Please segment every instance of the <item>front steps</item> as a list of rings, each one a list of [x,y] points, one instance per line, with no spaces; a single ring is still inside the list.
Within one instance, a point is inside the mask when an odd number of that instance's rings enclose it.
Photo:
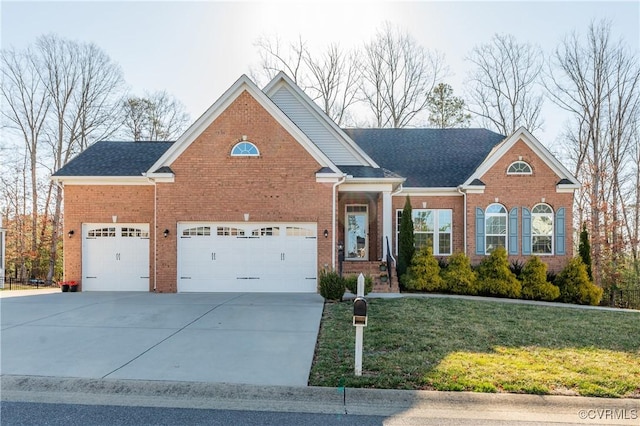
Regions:
[[[344,261],[342,264],[342,275],[358,275],[361,273],[366,276],[371,276],[373,279],[373,288],[372,292],[377,293],[399,293],[399,284],[396,272],[395,266],[387,267],[386,263],[379,261]],[[389,279],[389,271],[391,276]],[[386,281],[384,280],[386,276]]]

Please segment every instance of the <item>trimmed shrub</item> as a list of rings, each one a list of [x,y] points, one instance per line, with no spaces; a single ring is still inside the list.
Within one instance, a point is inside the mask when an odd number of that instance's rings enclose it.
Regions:
[[[357,292],[357,283],[358,275],[350,275],[345,277],[344,276],[344,280],[347,291],[348,289],[354,296]],[[373,280],[371,276],[367,275],[365,277],[365,295],[371,292],[373,288]]]
[[[443,289],[443,281],[440,275],[440,268],[437,259],[433,256],[431,247],[425,247],[415,254],[410,266],[407,271],[404,282],[407,289],[411,290],[438,291]]]
[[[603,295],[603,289],[592,283],[589,279],[586,266],[580,257],[574,257],[561,272],[557,275],[556,284],[559,288],[561,301],[567,303],[598,305]]]
[[[320,274],[320,292],[321,296],[328,300],[337,301],[341,301],[345,292],[345,280],[336,272],[323,270]]]
[[[521,285],[509,268],[507,253],[504,247],[498,247],[486,258],[479,264],[478,270],[479,292],[481,294],[491,296],[516,298],[520,297],[521,291]]]
[[[472,270],[470,260],[463,252],[452,254],[449,260],[447,268],[441,271],[441,275],[443,279],[445,289],[453,293],[458,294],[475,295],[478,293],[476,273]]]
[[[527,299],[551,301],[557,299],[560,295],[560,291],[558,287],[548,282],[547,281],[547,265],[540,260],[537,256],[532,256],[524,265],[520,276],[522,284],[522,288],[521,295],[523,299]]]

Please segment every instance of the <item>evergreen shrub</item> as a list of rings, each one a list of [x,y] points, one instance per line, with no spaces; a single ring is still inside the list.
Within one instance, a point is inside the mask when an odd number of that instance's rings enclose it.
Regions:
[[[320,292],[321,296],[328,300],[335,301],[341,301],[345,292],[345,281],[337,272],[324,270],[320,274]]]
[[[498,247],[486,258],[479,264],[478,270],[479,294],[491,296],[515,298],[519,298],[521,293],[521,284],[510,270],[508,260],[507,253],[504,247]]]
[[[475,295],[478,293],[476,273],[472,269],[469,257],[460,252],[452,255],[449,261],[446,269],[441,270],[441,275],[444,282],[444,288],[451,293],[458,294]]]
[[[567,303],[598,305],[603,295],[603,289],[595,285],[589,279],[586,266],[580,257],[575,257],[570,260],[565,268],[557,275],[556,284],[559,288],[561,301]]]
[[[526,299],[552,301],[556,299],[560,296],[560,291],[558,287],[552,284],[547,281],[547,265],[540,260],[538,256],[533,256],[524,264],[520,276],[522,285],[521,298]]]
[[[443,281],[440,275],[440,268],[437,259],[433,256],[431,247],[425,247],[414,255],[411,264],[408,269],[404,280],[407,290],[436,291],[443,290]]]
[[[349,275],[345,277],[344,276],[344,280],[347,291],[348,289],[354,296],[357,292],[357,283],[358,275]],[[371,276],[367,275],[365,277],[365,295],[371,292],[373,288],[373,280]]]

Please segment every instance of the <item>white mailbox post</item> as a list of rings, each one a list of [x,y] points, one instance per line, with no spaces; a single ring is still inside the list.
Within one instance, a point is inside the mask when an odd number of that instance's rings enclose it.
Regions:
[[[362,376],[363,333],[363,329],[367,324],[367,302],[364,297],[365,279],[362,273],[358,276],[357,283],[357,293],[354,302],[354,307],[353,324],[356,328],[355,349],[355,368],[354,372],[356,376]]]

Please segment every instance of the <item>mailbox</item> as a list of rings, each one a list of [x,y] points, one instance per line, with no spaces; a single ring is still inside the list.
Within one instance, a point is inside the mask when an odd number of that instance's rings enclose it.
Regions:
[[[354,326],[358,325],[365,326],[367,325],[367,300],[363,297],[357,297],[354,301],[353,306],[354,310],[353,317],[353,324]]]

